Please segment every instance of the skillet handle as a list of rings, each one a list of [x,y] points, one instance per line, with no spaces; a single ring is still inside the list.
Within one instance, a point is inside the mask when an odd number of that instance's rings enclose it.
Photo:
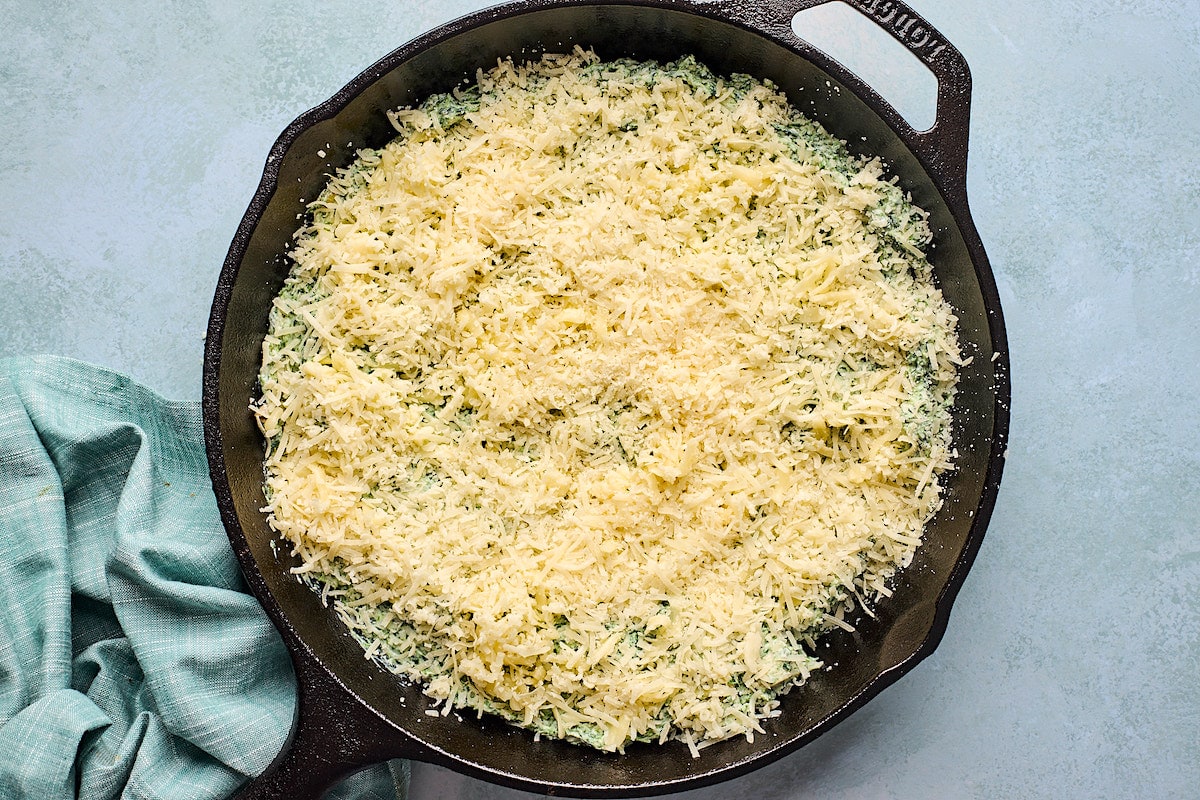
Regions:
[[[920,155],[934,171],[946,175],[951,188],[965,192],[967,169],[967,152],[972,81],[969,68],[964,57],[944,36],[905,3],[898,0],[841,0],[882,28],[903,45],[934,74],[938,84],[936,118],[932,127],[924,131],[916,131],[897,114],[896,119]],[[774,38],[794,42],[800,38],[792,30],[792,20],[799,12],[825,4],[832,0],[727,0],[721,3],[722,13],[745,26]]]
[[[262,774],[241,787],[229,800],[318,800],[343,778],[368,766],[395,758],[419,758],[422,752],[421,746],[410,740],[405,752],[396,752],[397,729],[370,710],[343,685],[329,674],[302,645],[290,647],[298,689],[298,703],[291,733],[281,752]]]

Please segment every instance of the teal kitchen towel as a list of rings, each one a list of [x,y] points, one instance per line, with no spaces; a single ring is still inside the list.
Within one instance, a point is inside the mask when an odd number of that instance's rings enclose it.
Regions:
[[[267,766],[283,745],[296,703],[294,677],[281,639],[244,583],[220,521],[208,477],[199,403],[168,401],[121,375],[64,358],[39,357],[0,360],[0,738],[0,797],[10,800],[143,798],[169,800],[224,798]],[[351,777],[328,796],[340,800],[393,800],[407,791],[407,765],[393,761]]]

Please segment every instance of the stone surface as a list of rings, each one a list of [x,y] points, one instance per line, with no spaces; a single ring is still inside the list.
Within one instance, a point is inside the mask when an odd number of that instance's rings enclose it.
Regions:
[[[1012,348],[1013,420],[1007,471],[991,528],[937,653],[861,711],[809,747],[743,778],[685,796],[863,800],[867,798],[1194,798],[1200,791],[1200,361],[1200,23],[1195,0],[1018,0],[1008,3],[913,0],[912,4],[964,52],[975,79],[969,188],[974,216],[999,280]],[[174,399],[199,399],[203,331],[224,254],[278,131],[388,50],[435,25],[483,5],[470,0],[410,2],[132,2],[104,7],[0,0],[0,356],[50,351],[124,370]],[[823,16],[803,24],[918,119],[928,92],[861,31],[833,29]],[[417,764],[413,797],[512,798],[529,796]]]

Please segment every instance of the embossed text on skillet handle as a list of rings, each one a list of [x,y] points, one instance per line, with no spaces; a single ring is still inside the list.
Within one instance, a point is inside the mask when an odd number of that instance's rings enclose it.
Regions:
[[[970,105],[972,81],[969,68],[964,57],[941,33],[909,6],[899,0],[841,0],[879,26],[904,46],[933,73],[938,82],[936,118],[933,126],[926,131],[916,131],[896,113],[892,121],[903,130],[918,152],[935,174],[945,175],[947,183],[945,190],[965,194]],[[797,41],[799,37],[792,31],[792,20],[797,13],[833,0],[728,0],[721,4],[724,15],[777,39]]]

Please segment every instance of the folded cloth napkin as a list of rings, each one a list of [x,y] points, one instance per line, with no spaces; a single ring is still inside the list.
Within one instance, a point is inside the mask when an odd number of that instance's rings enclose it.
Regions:
[[[244,583],[220,522],[207,471],[199,403],[167,401],[122,375],[67,359],[40,357],[0,360],[0,738],[0,796],[6,800],[224,798],[270,763],[283,745],[296,705],[294,677],[281,639]],[[332,800],[396,800],[407,793],[407,764],[394,762],[354,775],[327,796]]]

